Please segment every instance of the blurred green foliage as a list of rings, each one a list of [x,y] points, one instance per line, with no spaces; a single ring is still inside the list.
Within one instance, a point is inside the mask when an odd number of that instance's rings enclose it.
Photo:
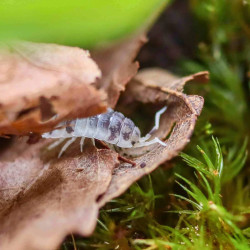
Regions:
[[[190,6],[193,12],[197,34],[199,40],[198,49],[196,55],[196,60],[189,60],[185,59],[182,63],[184,73],[193,73],[202,70],[207,70],[210,72],[211,80],[209,85],[203,87],[205,90],[204,96],[206,101],[202,119],[213,123],[214,127],[214,133],[219,136],[221,141],[231,144],[236,141],[243,140],[250,132],[249,126],[250,122],[250,25],[250,0],[234,0],[230,1],[224,0],[217,1],[209,0],[197,1],[199,0],[190,0]]]
[[[74,45],[80,45],[86,48],[90,48],[102,44],[121,38],[130,34],[143,25],[148,25],[152,22],[154,18],[168,1],[168,0],[73,0],[35,0],[0,0],[0,39],[24,39],[34,41],[60,43]]]

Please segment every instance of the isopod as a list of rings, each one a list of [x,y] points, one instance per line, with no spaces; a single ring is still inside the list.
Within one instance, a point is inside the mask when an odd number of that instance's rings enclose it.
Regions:
[[[165,146],[166,144],[156,137],[150,141],[151,134],[159,128],[160,116],[166,111],[167,107],[165,106],[155,114],[155,124],[152,130],[145,136],[141,138],[141,133],[138,127],[134,123],[131,119],[127,118],[121,113],[113,110],[110,107],[107,112],[97,115],[86,118],[77,119],[60,123],[57,128],[49,132],[42,134],[42,138],[55,138],[59,139],[54,143],[49,146],[48,149],[52,149],[58,145],[67,138],[72,138],[68,140],[62,148],[58,156],[59,159],[65,150],[79,137],[81,137],[80,146],[81,153],[83,150],[83,146],[85,138],[97,139],[117,146],[121,148],[136,148],[141,147],[148,146],[155,143],[158,143]]]

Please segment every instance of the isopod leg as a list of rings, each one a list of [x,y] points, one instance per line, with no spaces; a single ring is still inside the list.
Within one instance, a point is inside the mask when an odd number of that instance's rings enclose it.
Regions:
[[[47,147],[48,150],[51,150],[56,147],[60,144],[66,139],[64,138],[60,138],[62,139],[59,139],[54,142]]]
[[[80,141],[80,151],[83,152],[83,148],[85,137],[82,137]]]
[[[134,148],[148,146],[153,144],[158,143],[164,146],[166,146],[166,143],[162,142],[159,138],[155,137],[153,140],[149,141],[141,142],[133,147],[136,147]]]
[[[149,133],[150,134],[151,134],[159,128],[160,120],[161,115],[166,111],[167,107],[168,106],[164,106],[164,107],[157,112],[156,111],[155,118],[155,124],[154,126]]]
[[[144,142],[150,138],[151,136],[151,135],[149,132],[146,136],[142,137],[139,139],[139,143]]]
[[[168,106],[164,106],[164,107],[157,112],[156,111],[155,118],[155,124],[154,126],[148,134],[140,139],[140,142],[144,142],[150,138],[153,132],[154,132],[159,128],[160,120],[161,115],[166,111],[167,107]]]
[[[65,143],[60,152],[58,155],[58,158],[60,158],[63,153],[65,152],[63,151],[67,151],[66,150],[76,139],[76,137],[74,137],[72,138]]]

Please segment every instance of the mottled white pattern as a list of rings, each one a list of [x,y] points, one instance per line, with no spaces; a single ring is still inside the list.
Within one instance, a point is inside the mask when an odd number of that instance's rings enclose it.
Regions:
[[[65,138],[73,138],[66,143],[59,155],[59,158],[70,144],[74,142],[74,138],[80,137],[85,138],[85,137],[100,140],[112,144],[116,145],[122,148],[144,147],[156,143],[158,143],[164,146],[167,145],[156,137],[152,140],[148,141],[151,136],[151,132],[146,135],[147,136],[142,137],[139,128],[135,126],[135,125],[131,119],[124,117],[124,115],[111,109],[108,109],[108,112],[94,116],[86,118],[78,119],[72,121],[64,122],[58,125],[56,129],[50,132],[42,134],[42,138],[56,138],[60,139]],[[152,132],[159,128],[160,115],[166,111],[167,107],[164,107],[156,113],[155,118],[155,127],[151,130]],[[53,145],[57,146],[58,142]],[[51,149],[55,146],[50,146]],[[82,142],[81,144],[81,150],[82,148]]]

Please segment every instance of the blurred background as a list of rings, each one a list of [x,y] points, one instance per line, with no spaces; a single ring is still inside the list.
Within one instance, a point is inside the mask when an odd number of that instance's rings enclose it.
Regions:
[[[131,187],[125,194],[109,203],[101,210],[97,228],[93,236],[86,239],[75,236],[68,237],[61,247],[65,249],[93,249],[97,248],[110,249],[249,249],[250,225],[250,167],[249,150],[250,116],[250,0],[174,0],[170,1],[142,0],[124,0],[60,1],[2,0],[0,4],[0,39],[4,40],[20,38],[33,41],[58,43],[78,46],[91,49],[109,45],[145,29],[149,30],[149,41],[142,49],[137,57],[142,68],[151,67],[160,67],[182,76],[205,70],[210,72],[210,84],[189,84],[184,92],[202,95],[205,99],[205,105],[191,141],[181,156],[160,168]],[[223,175],[218,177],[203,171],[206,169],[215,170],[218,165],[223,166]]]
[[[66,0],[7,0],[0,1],[0,39],[24,39],[32,41],[45,42],[50,42],[62,44],[83,46],[86,49],[95,48],[99,46],[107,44],[130,35],[143,26],[149,26],[158,15],[161,10],[165,7],[169,0],[125,0],[120,1],[114,0],[94,0],[90,1],[82,0],[76,0],[72,1]]]

